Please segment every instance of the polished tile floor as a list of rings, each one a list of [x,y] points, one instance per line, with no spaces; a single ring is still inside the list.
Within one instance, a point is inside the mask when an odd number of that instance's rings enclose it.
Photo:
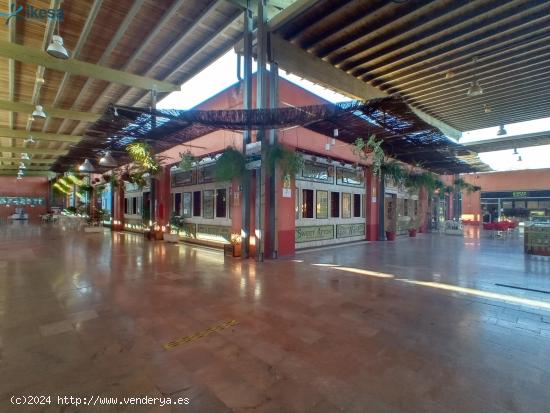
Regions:
[[[224,258],[218,251],[142,240],[141,236],[120,233],[84,234],[49,226],[15,225],[0,227],[0,412],[295,412],[549,412],[550,406],[550,260],[522,255],[521,239],[493,240],[472,235],[466,238],[433,234],[389,243],[371,243],[299,253],[294,258],[257,264]],[[59,406],[56,401],[48,406],[13,406],[10,401],[11,396],[38,395],[93,397],[188,397],[190,405],[173,406]]]

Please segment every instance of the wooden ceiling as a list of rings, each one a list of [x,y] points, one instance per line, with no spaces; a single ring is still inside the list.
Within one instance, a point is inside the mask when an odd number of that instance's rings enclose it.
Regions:
[[[272,27],[276,34],[289,43],[324,61],[386,94],[399,93],[414,107],[459,131],[478,129],[550,116],[550,0],[337,0],[321,0],[313,2],[294,17]],[[472,79],[478,79],[483,89],[483,95],[475,97],[465,96]],[[485,105],[490,109],[486,114]]]
[[[63,9],[64,18],[59,25],[59,31],[71,56],[70,61],[86,62],[98,65],[98,74],[105,67],[179,85],[189,79],[232,47],[242,36],[242,9],[238,3],[224,0],[33,0],[23,4],[26,8]],[[66,152],[84,132],[89,124],[103,112],[109,103],[142,106],[150,106],[150,92],[145,89],[52,69],[0,56],[0,166],[19,165],[21,151],[32,153],[32,160],[27,162],[29,171],[40,164],[50,164],[57,154]],[[0,40],[42,51],[45,50],[57,28],[54,20],[21,17],[10,19],[9,24],[4,24],[6,17],[0,17]],[[29,106],[41,104],[53,115],[44,120],[29,121]],[[8,11],[15,0],[0,0],[0,11]],[[39,142],[26,145],[25,138],[32,134]],[[44,82],[37,82],[37,78],[42,78]]]

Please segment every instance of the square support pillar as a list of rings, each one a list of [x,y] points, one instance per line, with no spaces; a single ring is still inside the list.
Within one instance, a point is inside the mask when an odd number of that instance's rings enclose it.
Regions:
[[[373,174],[371,169],[369,168],[366,173],[366,239],[371,241],[378,240],[379,222],[379,207],[377,199],[378,197],[379,183],[379,179]]]

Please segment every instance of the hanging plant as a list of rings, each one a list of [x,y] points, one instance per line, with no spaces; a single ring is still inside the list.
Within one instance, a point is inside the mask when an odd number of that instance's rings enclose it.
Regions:
[[[181,153],[179,154],[181,159],[178,165],[179,169],[186,172],[192,170],[197,160],[195,156],[192,154],[190,150],[185,151],[187,152]]]
[[[277,165],[280,169],[282,177],[290,176],[290,177],[294,176],[300,172],[304,164],[304,160],[302,155],[279,144],[277,144],[268,148],[266,158],[268,166],[271,170]]]
[[[100,184],[102,185],[97,185],[95,188],[97,194],[100,195],[105,191],[106,187],[104,184]]]
[[[153,153],[151,146],[146,143],[142,142],[134,142],[126,146],[126,150],[133,163],[135,163],[140,168],[149,173],[154,174],[160,170],[161,166],[158,159]]]
[[[144,188],[147,184],[147,180],[144,176],[144,172],[138,171],[137,172],[131,173],[129,175],[129,182],[136,185],[140,190]]]
[[[403,168],[397,161],[391,160],[391,161],[383,163],[380,168],[386,178],[392,179],[396,185],[402,184],[406,176],[406,172]]]
[[[366,142],[363,138],[357,138],[352,147],[352,153],[357,156],[359,160],[369,160],[369,153],[372,166],[373,172],[375,176],[379,176],[382,172],[382,166],[385,161],[385,154],[381,146],[383,141],[381,140],[377,140],[373,133]]]
[[[215,165],[215,176],[217,181],[230,181],[234,179],[241,180],[246,171],[246,161],[242,152],[233,147],[229,146],[226,149],[217,161]]]
[[[83,194],[88,193],[92,193],[94,188],[93,187],[93,186],[86,184],[82,184],[84,185],[79,186],[79,192]]]

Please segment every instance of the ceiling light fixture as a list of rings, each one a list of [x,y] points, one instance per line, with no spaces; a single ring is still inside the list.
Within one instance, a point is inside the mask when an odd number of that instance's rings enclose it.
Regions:
[[[330,151],[330,143],[326,143],[325,145],[325,149],[326,151]]]
[[[35,141],[32,135],[28,135],[30,136],[23,142],[30,144],[32,144],[36,143],[36,139]]]
[[[68,50],[64,46],[63,38],[60,36],[59,29],[60,21],[61,20],[57,19],[57,34],[53,35],[50,43],[47,48],[47,53],[56,58],[65,60],[69,59],[70,55]]]
[[[83,172],[87,172],[90,173],[95,171],[95,169],[87,157],[84,162],[79,167],[79,171]]]
[[[21,159],[24,160],[29,160],[31,159],[29,155],[26,153],[21,153]]]
[[[514,155],[518,155],[518,153],[517,148],[514,148],[513,156]]]
[[[43,108],[44,107],[40,105],[36,105],[35,109],[32,113],[32,117],[45,118],[47,117],[47,115],[44,111]]]
[[[118,166],[116,161],[112,156],[110,151],[106,151],[99,161],[99,165],[107,167],[114,167]]]
[[[490,113],[492,112],[492,108],[487,104],[484,104],[484,113]]]
[[[479,82],[476,77],[476,74],[474,74],[473,78],[467,91],[467,96],[472,97],[478,96],[483,94],[483,90]],[[477,57],[472,58],[472,64],[475,66],[477,63]],[[475,72],[475,68],[474,66],[474,70]]]
[[[467,92],[467,96],[472,97],[479,96],[483,94],[483,90],[478,81],[479,80],[475,80],[471,82]]]
[[[22,162],[20,162],[19,168],[22,169],[26,169],[26,165]]]
[[[504,125],[501,124],[499,127],[499,129],[497,133],[497,136],[503,136],[507,134],[507,132],[505,128],[504,129]]]
[[[523,156],[519,155],[517,160],[519,161],[517,162],[521,162],[522,161],[522,157]]]

